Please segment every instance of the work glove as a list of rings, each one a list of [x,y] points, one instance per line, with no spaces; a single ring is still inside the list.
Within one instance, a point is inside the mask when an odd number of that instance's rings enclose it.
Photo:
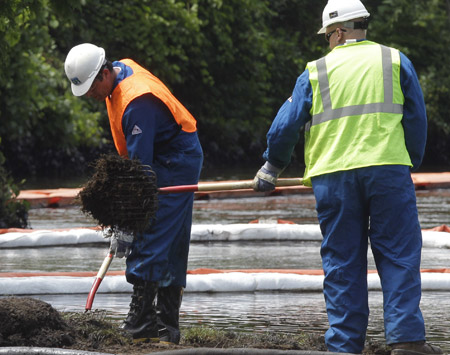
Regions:
[[[128,257],[131,251],[131,245],[134,239],[134,235],[117,231],[112,234],[110,242],[110,253],[114,254],[116,258]]]
[[[259,170],[256,175],[253,181],[252,186],[255,191],[271,191],[275,189],[277,180],[279,176],[283,169],[278,168],[274,166],[267,161]]]

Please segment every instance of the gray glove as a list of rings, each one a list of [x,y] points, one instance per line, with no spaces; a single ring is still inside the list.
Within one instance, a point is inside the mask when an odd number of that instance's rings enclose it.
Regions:
[[[278,168],[274,166],[267,161],[260,169],[257,173],[253,181],[252,187],[256,191],[271,191],[275,189],[277,180],[283,169]]]
[[[134,239],[134,235],[130,234],[126,234],[122,232],[116,232],[111,236],[110,245],[110,252],[115,255],[116,258],[128,257],[131,251],[131,245]]]

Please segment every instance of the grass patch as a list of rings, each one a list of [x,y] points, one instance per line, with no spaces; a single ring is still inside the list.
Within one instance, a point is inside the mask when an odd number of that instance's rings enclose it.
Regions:
[[[328,352],[325,345],[324,336],[313,333],[302,332],[297,334],[293,334],[276,332],[259,332],[251,333],[228,331],[220,330],[203,326],[198,327],[190,327],[182,329],[182,340],[181,345],[185,347],[231,348],[253,348],[266,349],[289,350],[319,351]],[[390,355],[390,349],[387,345],[368,340],[363,355]]]
[[[201,326],[203,327],[190,327],[183,329],[183,335],[182,344],[185,346],[223,348],[237,347],[250,348],[275,349],[292,350],[313,350],[326,351],[326,349],[323,336],[305,333],[293,334],[269,332],[259,333],[247,333],[219,330],[212,328]]]
[[[78,339],[78,343],[82,343],[83,347],[96,349],[110,345],[124,345],[131,344],[132,340],[130,336],[127,333],[120,331],[117,324],[111,321],[106,318],[106,312],[102,311],[92,311],[94,312],[82,313],[76,313],[68,312],[62,313],[64,319],[73,332],[76,332],[76,339]]]

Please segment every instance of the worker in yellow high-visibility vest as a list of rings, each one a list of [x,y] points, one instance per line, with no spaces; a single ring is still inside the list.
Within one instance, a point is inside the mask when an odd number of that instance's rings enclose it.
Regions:
[[[254,190],[269,191],[274,189],[277,178],[290,161],[292,152],[298,141],[301,127],[305,129],[305,164],[304,183],[313,187],[318,217],[323,237],[321,251],[324,273],[324,293],[329,322],[329,328],[325,335],[326,347],[333,352],[361,353],[364,346],[369,313],[367,277],[367,253],[369,240],[381,281],[384,300],[385,341],[392,346],[392,354],[431,354],[442,353],[441,349],[426,343],[424,321],[419,306],[421,294],[420,265],[422,241],[414,188],[409,170],[418,168],[422,160],[426,142],[427,120],[423,96],[413,65],[406,56],[397,50],[366,40],[369,13],[359,0],[329,0],[323,12],[323,26],[319,32],[324,34],[331,50],[325,57],[308,63],[306,69],[298,78],[291,97],[283,104],[273,122],[267,136],[268,147],[263,156],[266,161],[254,178]]]

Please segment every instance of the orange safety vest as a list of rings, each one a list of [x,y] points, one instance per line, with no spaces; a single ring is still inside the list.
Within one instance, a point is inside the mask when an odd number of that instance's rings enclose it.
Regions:
[[[130,59],[122,59],[120,62],[132,68],[133,74],[121,81],[112,92],[111,96],[106,98],[106,105],[115,146],[120,156],[127,156],[128,154],[126,146],[126,142],[122,127],[122,117],[128,105],[137,97],[150,93],[162,101],[168,108],[171,112],[175,120],[181,127],[183,131],[192,133],[196,131],[196,120],[186,108],[181,104],[164,84],[154,75]]]

